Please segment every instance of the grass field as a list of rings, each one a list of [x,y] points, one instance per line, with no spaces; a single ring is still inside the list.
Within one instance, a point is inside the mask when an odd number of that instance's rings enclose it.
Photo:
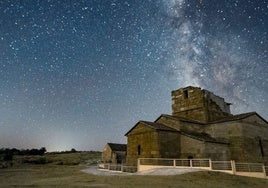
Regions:
[[[15,156],[13,162],[15,165],[19,165],[23,163],[36,164],[46,164],[65,165],[75,165],[82,164],[87,165],[96,164],[96,163],[101,157],[101,153],[99,152],[80,152],[70,153],[66,153],[62,152],[64,153],[46,153],[45,155],[39,156]]]
[[[151,187],[155,188],[162,187],[171,187],[204,188],[202,187],[211,188],[220,188],[224,187],[233,188],[261,188],[268,187],[268,180],[230,175],[221,173],[205,171],[206,172],[197,172],[180,175],[168,176],[140,176],[136,175],[126,176],[98,176],[84,173],[80,170],[87,168],[85,165],[67,165],[66,159],[72,163],[74,159],[82,161],[87,161],[86,154],[83,155],[79,154],[54,154],[51,156],[46,155],[45,157],[50,158],[51,162],[47,164],[39,165],[41,164],[21,164],[8,168],[0,169],[0,187],[8,188],[11,187],[55,187],[59,188],[68,187]],[[90,161],[96,160],[97,155],[94,156],[90,155],[91,157]],[[57,164],[57,161],[61,161],[62,163]]]

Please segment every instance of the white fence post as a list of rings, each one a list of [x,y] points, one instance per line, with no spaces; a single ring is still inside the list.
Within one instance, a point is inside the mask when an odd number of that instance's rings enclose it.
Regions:
[[[140,170],[140,158],[138,158],[137,163],[137,172],[141,171]]]
[[[235,161],[233,160],[231,160],[231,166],[233,175],[234,174],[236,174],[236,170]]]
[[[264,163],[262,166],[264,175],[265,179],[266,177],[266,171]]]
[[[177,160],[173,159],[173,167],[176,167],[176,161]]]
[[[192,159],[190,159],[190,166],[192,169],[193,166]]]
[[[211,171],[212,169],[212,161],[213,160],[209,159],[209,167]]]

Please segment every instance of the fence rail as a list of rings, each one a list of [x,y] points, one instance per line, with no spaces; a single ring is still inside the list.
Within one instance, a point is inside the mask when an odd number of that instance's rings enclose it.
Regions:
[[[114,171],[121,171],[122,170],[122,166],[120,165],[111,165],[113,164],[109,165],[109,170]]]
[[[125,172],[129,173],[133,173],[137,172],[137,166],[128,166],[116,164],[104,163],[106,164],[102,163],[100,164],[98,164],[98,168],[100,169],[104,169],[112,171]]]
[[[232,171],[232,166],[230,161],[212,161],[212,170],[227,170]]]
[[[176,159],[175,161],[175,165],[178,167],[190,167],[190,160],[188,159]]]
[[[122,168],[122,172],[134,173],[137,172],[137,166],[123,166]]]
[[[168,159],[156,158],[142,158],[138,160],[140,161],[139,164],[142,165],[149,165],[164,166],[174,166],[174,163],[172,159]]]
[[[263,164],[259,163],[236,163],[235,166],[237,172],[263,172]]]
[[[176,168],[197,168],[209,170],[221,171],[239,175],[243,175],[257,177],[268,177],[268,166],[265,166],[261,163],[237,163],[234,161],[213,161],[210,159],[178,159],[156,158],[139,158],[137,166],[129,166],[114,164],[99,164],[99,169],[105,169],[113,171],[133,173],[140,171],[157,168],[167,167]]]
[[[183,167],[206,167],[204,168],[210,167],[210,159],[174,159],[156,158],[140,158],[139,161],[139,165],[144,165],[161,166],[166,166]]]
[[[218,171],[227,172],[233,174],[248,176],[257,177],[263,177],[261,178],[268,176],[268,166],[265,166],[261,163],[237,163],[234,161],[213,161],[210,159],[173,159],[151,158],[141,158],[139,159],[138,160],[138,171],[148,170],[150,169],[166,167],[170,167],[177,168],[181,167],[186,168],[198,168],[202,169]]]
[[[210,160],[208,159],[192,159],[189,161],[192,161],[192,166],[195,167],[210,167]]]

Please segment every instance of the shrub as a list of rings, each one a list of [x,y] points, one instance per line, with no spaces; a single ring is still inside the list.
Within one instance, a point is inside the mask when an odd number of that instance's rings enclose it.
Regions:
[[[46,158],[44,157],[39,157],[35,162],[35,164],[47,164],[48,162]]]
[[[23,163],[38,164],[45,164],[50,163],[49,159],[48,161],[46,157],[41,156],[39,157],[29,157],[24,159],[23,162]]]
[[[8,152],[4,154],[3,159],[5,161],[12,161],[13,159],[13,154],[10,152]]]

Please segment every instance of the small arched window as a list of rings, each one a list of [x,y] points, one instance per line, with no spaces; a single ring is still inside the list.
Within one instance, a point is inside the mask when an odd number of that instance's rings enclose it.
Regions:
[[[142,154],[141,153],[141,146],[139,144],[137,148],[138,155]]]
[[[264,153],[263,144],[261,138],[259,138],[259,145],[262,158],[263,156],[264,158]]]
[[[188,99],[189,96],[188,91],[189,90],[184,90],[183,92],[184,94],[184,98],[187,99]]]

